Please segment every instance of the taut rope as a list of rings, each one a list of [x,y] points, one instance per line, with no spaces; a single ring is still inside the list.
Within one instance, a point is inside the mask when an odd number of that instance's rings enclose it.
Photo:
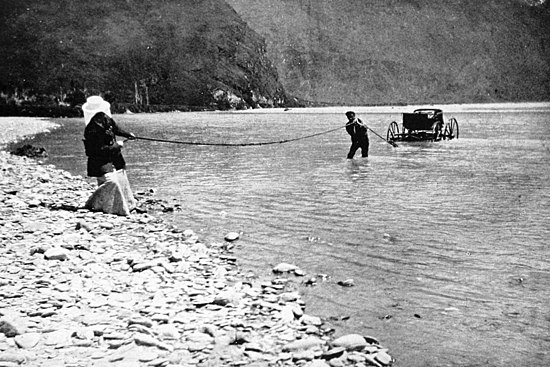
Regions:
[[[169,140],[152,138],[144,137],[140,137],[136,136],[135,139],[168,143],[191,145],[216,146],[259,146],[266,145],[281,144],[300,140],[310,138],[321,135],[329,133],[341,129],[346,125],[336,128],[317,133],[305,136],[289,139],[275,141],[263,142],[241,143],[220,143],[198,142],[185,141]]]

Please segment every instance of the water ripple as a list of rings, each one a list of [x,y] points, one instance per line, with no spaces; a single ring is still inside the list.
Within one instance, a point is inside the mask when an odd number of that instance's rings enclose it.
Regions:
[[[372,134],[370,158],[345,160],[350,141],[345,130],[285,145],[244,148],[186,146],[132,141],[124,146],[131,182],[137,191],[156,187],[159,196],[181,201],[184,211],[173,215],[175,223],[201,232],[206,238],[220,241],[228,230],[244,232],[235,249],[244,269],[251,269],[263,276],[271,276],[270,267],[280,262],[294,262],[310,275],[328,274],[330,278],[313,289],[302,288],[309,298],[308,312],[324,315],[350,314],[349,328],[368,335],[371,328],[402,355],[426,354],[449,366],[481,364],[478,355],[498,359],[494,366],[514,365],[520,354],[523,365],[542,366],[545,355],[535,352],[550,349],[548,300],[550,296],[550,222],[550,132],[547,113],[527,108],[517,111],[453,112],[461,127],[461,139],[436,143],[400,144],[396,150]],[[331,129],[344,123],[343,108],[332,113],[298,113],[269,112],[163,114],[145,115],[117,116],[118,122],[138,135],[168,139],[231,142],[277,140]],[[83,175],[85,163],[74,158],[84,156],[82,147],[73,143],[81,137],[82,121],[62,120],[63,128],[42,137],[55,165]],[[397,113],[389,108],[387,112],[369,113],[361,118],[382,135]],[[336,284],[339,279],[354,278],[354,289],[343,289]],[[422,367],[426,359],[407,358],[406,366]]]

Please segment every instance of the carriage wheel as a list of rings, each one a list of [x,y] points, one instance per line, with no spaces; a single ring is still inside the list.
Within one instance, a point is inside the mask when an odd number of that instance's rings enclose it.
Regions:
[[[451,118],[450,121],[450,139],[457,138],[458,140],[459,136],[459,129],[457,120],[455,118]]]
[[[452,134],[451,132],[451,128],[449,124],[445,124],[444,131],[442,137],[444,140],[451,139]]]
[[[434,141],[436,141],[441,140],[442,136],[442,127],[443,127],[441,122],[437,122],[433,127],[433,137]]]
[[[398,139],[399,135],[399,127],[398,125],[394,120],[389,126],[387,133],[387,141],[394,141]]]

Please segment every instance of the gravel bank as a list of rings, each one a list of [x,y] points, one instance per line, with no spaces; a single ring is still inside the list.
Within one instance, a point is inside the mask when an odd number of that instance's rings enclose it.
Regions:
[[[307,315],[305,305],[296,289],[294,267],[280,264],[270,281],[258,283],[243,276],[231,251],[235,242],[222,239],[217,243],[204,244],[191,229],[176,228],[147,213],[137,213],[127,217],[101,214],[79,209],[95,188],[84,179],[42,164],[35,160],[0,152],[0,366],[249,366],[387,366],[394,361],[374,337],[339,333],[318,317]],[[0,138],[5,143],[28,133],[35,133],[54,126],[39,120],[31,127],[12,122],[18,130]],[[151,201],[142,195],[140,202],[145,209]]]
[[[0,149],[5,149],[6,145],[11,142],[15,142],[26,136],[37,134],[37,133],[49,131],[59,126],[58,125],[43,118],[21,117],[0,117]]]

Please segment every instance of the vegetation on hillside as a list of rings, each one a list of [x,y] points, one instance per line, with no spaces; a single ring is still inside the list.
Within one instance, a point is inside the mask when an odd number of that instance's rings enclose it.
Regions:
[[[0,65],[0,100],[31,104],[64,103],[71,105],[82,103],[87,95],[101,93],[112,101],[140,106],[163,105],[227,108],[269,107],[288,104],[288,98],[279,82],[276,71],[266,56],[265,42],[243,22],[231,7],[221,0],[196,0],[190,1],[168,0],[83,1],[61,0],[6,0],[1,3],[0,22],[0,49],[3,59]]]
[[[391,0],[384,1],[366,0],[267,0],[260,2],[241,0],[227,0],[253,29],[266,38],[268,53],[276,66],[285,89],[293,95],[309,100],[343,104],[441,103],[550,100],[550,8],[547,2],[539,0]]]
[[[236,0],[97,0],[93,2],[78,0],[3,0],[0,4],[0,51],[3,56],[0,65],[0,114],[71,115],[80,111],[71,108],[82,103],[88,95],[102,93],[118,110],[151,111],[340,104],[353,105],[550,100],[550,4],[543,0],[266,0],[258,1]]]

